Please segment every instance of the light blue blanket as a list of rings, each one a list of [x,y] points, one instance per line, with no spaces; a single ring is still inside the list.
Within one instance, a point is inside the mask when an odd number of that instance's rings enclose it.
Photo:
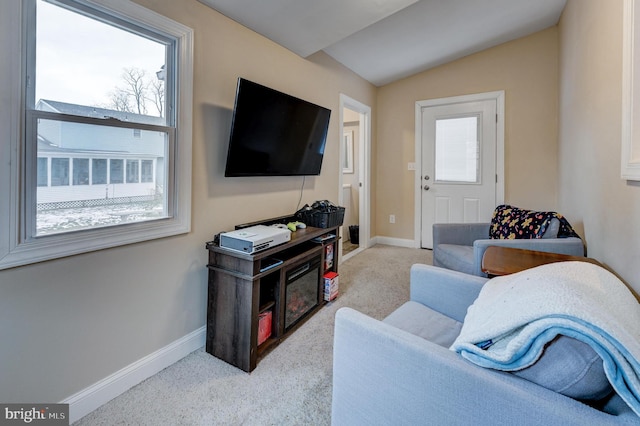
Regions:
[[[514,274],[489,280],[483,287],[477,300],[469,308],[460,334],[451,347],[465,358],[479,366],[506,371],[515,371],[533,365],[542,354],[546,345],[558,335],[566,335],[589,344],[602,358],[605,373],[613,388],[640,417],[640,305],[624,283],[604,268],[585,262],[561,262],[542,266]]]

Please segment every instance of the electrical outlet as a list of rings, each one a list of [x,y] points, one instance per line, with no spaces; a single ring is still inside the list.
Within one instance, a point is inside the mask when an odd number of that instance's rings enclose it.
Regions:
[[[394,224],[395,222],[395,215],[393,214],[392,213],[389,217],[389,223],[390,223]]]
[[[408,165],[408,170],[416,170],[416,163],[414,162],[409,162]]]

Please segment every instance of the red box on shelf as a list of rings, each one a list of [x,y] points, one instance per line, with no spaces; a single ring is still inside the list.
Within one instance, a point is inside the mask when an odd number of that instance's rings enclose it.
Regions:
[[[272,312],[273,311],[269,310],[259,314],[258,319],[259,324],[258,325],[258,345],[263,343],[271,336],[272,328]]]
[[[324,275],[324,301],[332,301],[337,297],[338,293],[338,281],[339,275],[335,272],[326,272]]]

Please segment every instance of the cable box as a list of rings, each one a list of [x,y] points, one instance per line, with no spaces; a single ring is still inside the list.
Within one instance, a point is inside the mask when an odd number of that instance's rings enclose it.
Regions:
[[[257,225],[228,232],[224,232],[220,234],[219,246],[225,248],[251,254],[288,242],[291,238],[291,231],[276,226]]]

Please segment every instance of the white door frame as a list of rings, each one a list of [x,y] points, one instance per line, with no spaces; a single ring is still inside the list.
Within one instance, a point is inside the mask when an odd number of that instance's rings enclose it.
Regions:
[[[497,112],[496,145],[496,203],[499,205],[504,203],[505,178],[504,173],[504,125],[505,103],[505,91],[494,91],[482,93],[426,100],[416,102],[415,109],[415,152],[416,170],[414,182],[414,200],[415,205],[414,220],[414,246],[418,249],[421,245],[422,207],[422,178],[421,174],[422,168],[422,110],[429,107],[449,105],[459,103],[463,103],[488,100],[496,100]]]
[[[342,205],[343,201],[343,179],[342,164],[344,164],[344,119],[343,115],[345,107],[360,114],[360,125],[359,138],[357,142],[359,147],[358,151],[359,189],[359,248],[348,254],[347,259],[365,249],[369,247],[370,241],[370,200],[371,126],[371,107],[368,106],[346,95],[341,93],[339,105],[339,130],[340,150],[339,185],[339,204]],[[339,259],[342,261],[347,260],[342,255],[342,245],[339,243]]]

